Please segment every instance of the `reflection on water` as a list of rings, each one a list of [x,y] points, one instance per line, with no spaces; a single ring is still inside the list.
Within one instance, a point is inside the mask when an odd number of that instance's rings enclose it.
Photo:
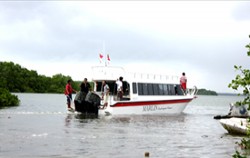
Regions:
[[[241,137],[229,135],[227,133],[213,116],[220,114],[226,114],[230,103],[240,98],[234,97],[200,97],[192,102],[185,110],[183,114],[179,115],[166,116],[162,115],[134,115],[112,116],[101,116],[97,118],[90,118],[85,115],[70,113],[66,112],[65,95],[48,94],[44,95],[40,94],[18,94],[21,99],[21,106],[17,107],[0,110],[0,157],[101,157],[105,158],[114,157],[144,157],[144,152],[149,152],[151,157],[178,157],[182,158],[189,157],[230,157],[234,153],[235,143]]]

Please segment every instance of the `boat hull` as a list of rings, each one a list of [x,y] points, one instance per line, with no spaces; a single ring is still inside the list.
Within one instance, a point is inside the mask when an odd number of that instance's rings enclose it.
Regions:
[[[247,119],[245,118],[232,118],[228,119],[221,119],[220,122],[223,127],[228,131],[228,133],[232,134],[236,134],[245,135],[247,134]]]
[[[113,105],[114,106],[109,106],[105,109],[99,109],[99,113],[100,115],[104,114],[105,115],[110,114],[114,115],[129,114],[140,114],[138,115],[145,114],[179,114],[183,112],[187,105],[192,99],[193,98],[188,98],[190,99],[169,100],[146,101],[124,102],[119,102]]]

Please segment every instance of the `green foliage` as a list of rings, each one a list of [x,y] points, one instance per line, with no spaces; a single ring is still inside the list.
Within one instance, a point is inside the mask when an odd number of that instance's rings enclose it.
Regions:
[[[235,151],[237,152],[233,155],[233,158],[248,158],[246,156],[242,156],[239,151]]]
[[[219,95],[214,91],[203,89],[199,89],[197,95]]]
[[[236,74],[235,80],[234,78],[228,86],[228,87],[233,89],[235,90],[239,90],[237,89],[242,88],[243,94],[246,97],[241,101],[236,102],[236,105],[248,105],[248,110],[250,110],[250,70],[248,69],[243,69],[242,66],[236,66],[235,64],[234,68],[241,73],[237,75]],[[250,44],[245,47],[249,49],[249,51],[247,52],[250,52],[250,48]],[[250,56],[250,53],[247,55]]]
[[[12,95],[7,89],[1,88],[0,89],[0,108],[5,107],[11,106],[15,106],[19,105],[19,100],[17,96],[16,95]]]
[[[242,66],[236,66],[235,64],[234,68],[241,73],[240,74],[236,75],[235,80],[234,78],[228,86],[228,87],[233,89],[236,90],[242,89],[243,93],[243,94],[245,97],[243,100],[239,101],[236,102],[236,105],[248,105],[248,110],[250,110],[250,70],[248,69],[243,69]],[[249,156],[250,146],[250,136],[248,131],[247,133],[247,137],[242,139],[240,143],[238,143],[242,150],[241,152],[237,151],[236,152],[233,156],[235,158],[245,158],[245,154]],[[248,50],[247,55],[250,56],[250,42],[246,47]],[[248,126],[248,130],[249,132],[249,128]],[[243,157],[242,155],[243,153]],[[250,39],[250,36],[249,37]],[[248,121],[249,123],[249,120]]]
[[[57,74],[51,77],[47,77],[43,75],[39,75],[36,71],[23,68],[19,65],[12,62],[0,62],[0,88],[4,88],[11,92],[25,92],[46,93],[64,93],[65,86],[67,82],[67,80],[71,79],[72,80],[70,76],[65,76],[61,74]],[[77,83],[72,82],[72,87],[76,90],[80,89],[79,88],[79,84],[78,86]]]

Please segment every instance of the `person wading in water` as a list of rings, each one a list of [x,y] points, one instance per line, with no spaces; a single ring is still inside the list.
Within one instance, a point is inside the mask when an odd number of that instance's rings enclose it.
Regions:
[[[65,92],[64,92],[67,98],[67,102],[68,110],[73,110],[71,107],[72,96],[73,90],[76,94],[78,92],[72,88],[71,84],[71,80],[69,79],[67,82],[65,89]]]

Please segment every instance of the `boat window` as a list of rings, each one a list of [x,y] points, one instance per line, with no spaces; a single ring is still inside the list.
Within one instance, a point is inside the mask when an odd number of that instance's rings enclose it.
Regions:
[[[142,83],[138,83],[138,94],[141,95],[183,95],[183,91],[181,89],[180,85],[168,84],[164,84]],[[136,83],[133,83],[133,89],[136,89]]]
[[[149,84],[143,83],[138,83],[138,94],[141,95],[148,95],[149,93]]]
[[[153,89],[154,95],[159,95],[159,89],[158,84],[153,84]]]
[[[143,95],[142,83],[138,83],[138,93],[139,95]]]
[[[164,93],[163,84],[160,84],[158,85],[159,89],[159,95],[164,95]]]
[[[163,87],[163,93],[164,95],[168,95],[169,93],[168,92],[168,88],[167,84],[164,84]]]
[[[168,85],[169,90],[168,88],[169,92],[169,95],[175,95],[175,89],[174,85]]]
[[[142,86],[143,88],[143,95],[148,95],[148,91],[147,84],[144,83]]]
[[[148,84],[148,95],[154,95],[153,90],[153,84]]]
[[[137,84],[133,82],[132,85],[133,90],[133,94],[137,94]]]

